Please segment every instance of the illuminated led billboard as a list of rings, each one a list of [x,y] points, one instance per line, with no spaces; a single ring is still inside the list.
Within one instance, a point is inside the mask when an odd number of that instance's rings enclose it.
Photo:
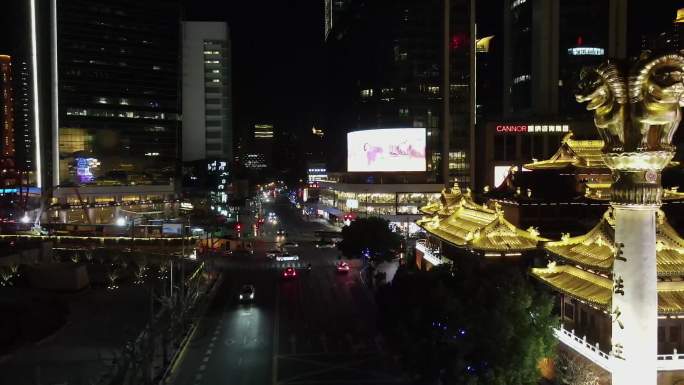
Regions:
[[[347,168],[348,172],[415,172],[426,171],[426,128],[399,128],[397,129],[382,129],[358,131],[347,134],[347,151],[348,157]]]

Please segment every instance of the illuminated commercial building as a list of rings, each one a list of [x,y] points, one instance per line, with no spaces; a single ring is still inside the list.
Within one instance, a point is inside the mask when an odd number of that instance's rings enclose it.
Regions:
[[[0,129],[2,134],[0,140],[1,155],[3,159],[13,159],[15,155],[15,104],[14,89],[13,85],[14,81],[13,76],[12,62],[10,56],[4,55],[0,55]]]
[[[504,5],[503,29],[501,38],[503,42],[503,118],[508,119],[526,119],[539,120],[550,119],[557,122],[572,120],[583,120],[591,122],[591,117],[573,98],[574,85],[582,67],[599,63],[607,57],[625,57],[627,48],[626,43],[627,31],[627,0],[594,1],[590,0],[505,0]]]
[[[419,208],[439,196],[439,192],[443,186],[435,183],[425,183],[424,176],[408,175],[382,175],[378,173],[374,175],[365,174],[357,175],[350,173],[329,173],[328,179],[318,182],[320,190],[319,202],[313,206],[319,215],[327,219],[333,223],[344,224],[345,216],[350,217],[376,216],[386,219],[393,225],[401,229],[403,234],[414,234],[418,229],[414,222],[421,217]]]
[[[307,181],[309,184],[321,181],[327,179],[327,175],[326,164],[321,162],[307,162]]]
[[[449,52],[450,70],[449,94],[451,98],[448,130],[449,136],[449,176],[465,186],[470,184],[472,160],[470,156],[473,99],[470,84],[473,79],[470,75],[474,49],[473,38],[474,20],[471,16],[470,0],[452,0],[449,15],[450,33],[446,40],[444,34],[444,2],[440,0],[427,0],[419,2],[406,0],[350,1],[346,2],[339,12],[334,14],[326,42],[330,88],[335,90],[330,96],[326,134],[331,139],[330,158],[327,162],[330,169],[343,169],[343,164],[337,164],[339,157],[331,156],[342,151],[339,145],[348,131],[367,128],[422,127],[427,128],[427,170],[435,181],[441,180],[442,134],[445,128],[443,91],[444,51]]]
[[[232,109],[232,88],[231,45],[228,26],[225,22],[183,22],[183,136],[182,147],[184,162],[205,159],[232,159],[233,148]]]
[[[35,139],[36,152],[37,184],[64,204],[78,199],[77,194],[86,199],[121,199],[127,196],[136,196],[143,200],[173,198],[180,175],[179,54],[179,31],[180,7],[176,1],[157,0],[135,3],[124,3],[108,0],[39,2],[31,0],[29,6],[34,112],[33,124],[37,127]],[[69,186],[79,187],[79,193]]]
[[[259,140],[274,139],[274,129],[273,125],[269,124],[254,124],[254,138]]]
[[[250,146],[250,150],[248,153],[244,154],[242,162],[244,167],[251,170],[259,170],[268,168],[273,165],[274,149],[274,137],[275,130],[272,124],[261,123],[259,124],[255,124],[253,130],[253,137]]]
[[[502,121],[497,122],[488,122],[484,127],[485,135],[483,166],[480,171],[484,176],[484,186],[497,187],[502,183],[510,168],[520,164],[530,163],[536,159],[547,159],[555,152],[564,137],[575,127],[563,122],[542,122],[522,121],[518,122]]]
[[[263,153],[245,153],[243,156],[242,163],[243,167],[249,170],[262,170],[268,167],[268,164],[266,163],[266,159]]]

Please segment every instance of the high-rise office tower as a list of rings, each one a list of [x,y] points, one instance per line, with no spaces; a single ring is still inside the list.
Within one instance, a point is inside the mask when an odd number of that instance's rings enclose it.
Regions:
[[[92,201],[99,199],[119,200],[133,196],[143,200],[172,196],[175,192],[180,168],[180,8],[178,0],[155,0],[140,2],[126,0],[14,1],[25,8],[27,37],[26,41],[29,76],[30,121],[33,129],[35,184],[64,202],[76,200],[74,187],[80,187],[80,196]]]
[[[264,166],[269,167],[273,165],[273,158],[275,133],[273,124],[261,123],[254,125],[252,147],[252,160],[257,159],[261,159]],[[256,153],[257,157],[253,158]]]
[[[564,120],[580,118],[591,122],[591,116],[574,100],[573,89],[583,66],[598,64],[607,57],[626,57],[627,0],[505,0],[504,5],[504,27],[503,31],[504,47],[503,110],[505,118],[524,117],[528,119],[536,117],[547,117]]]
[[[449,178],[468,186],[470,177],[470,142],[472,103],[470,84],[471,62],[473,51],[472,37],[471,0],[450,0],[449,35],[445,38],[444,0],[427,0],[418,2],[407,0],[381,0],[375,1],[353,0],[345,3],[333,21],[326,42],[328,65],[330,70],[327,132],[333,145],[331,153],[340,148],[348,131],[371,128],[425,127],[427,134],[427,169],[429,174],[441,182],[442,132],[446,129],[449,133]],[[444,79],[445,49],[448,45],[449,71],[450,119],[444,120]],[[328,159],[332,169],[344,168],[339,161],[344,155]]]
[[[203,159],[231,159],[233,152],[232,108],[231,47],[228,25],[224,22],[202,22],[190,21],[183,24],[183,161],[193,161]]]
[[[11,56],[5,55],[0,55],[0,139],[1,157],[5,160],[14,159],[15,153],[15,105],[13,72]]]
[[[33,173],[34,169],[35,149],[33,148],[34,140],[34,136],[32,124],[31,101],[31,86],[30,67],[26,61],[21,61],[16,64],[14,77],[15,113],[15,133],[16,163],[19,170],[24,171],[29,178],[29,184],[33,184],[35,180]]]

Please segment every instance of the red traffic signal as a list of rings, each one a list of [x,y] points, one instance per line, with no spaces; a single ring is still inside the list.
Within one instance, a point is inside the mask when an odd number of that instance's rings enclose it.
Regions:
[[[235,228],[238,232],[240,232],[242,228],[242,224],[240,223],[236,223]]]

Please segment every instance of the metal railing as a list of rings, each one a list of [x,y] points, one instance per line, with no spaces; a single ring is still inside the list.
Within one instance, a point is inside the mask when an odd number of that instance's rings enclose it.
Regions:
[[[442,257],[439,249],[430,247],[425,239],[416,240],[415,249],[419,251],[423,254],[423,258],[434,266],[450,262],[447,259]]]

